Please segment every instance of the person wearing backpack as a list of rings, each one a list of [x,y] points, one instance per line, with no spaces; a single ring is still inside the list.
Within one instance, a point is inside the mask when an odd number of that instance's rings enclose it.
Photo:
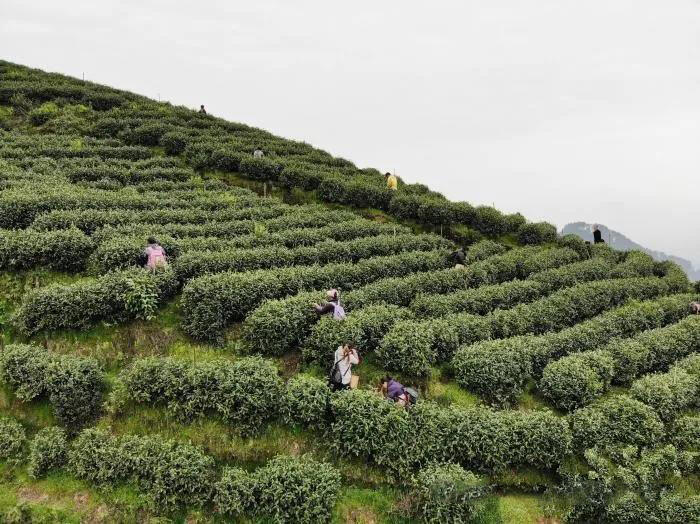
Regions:
[[[345,311],[339,300],[340,292],[336,289],[327,290],[327,302],[322,305],[317,304],[313,304],[314,309],[318,315],[332,314],[334,319],[339,320],[344,320],[346,316]]]
[[[334,363],[330,373],[329,382],[332,391],[338,391],[350,389],[352,375],[351,370],[352,366],[359,364],[360,360],[357,349],[353,345],[346,344],[338,347],[334,355]]]
[[[146,261],[145,267],[153,271],[159,268],[165,268],[167,265],[166,253],[164,249],[157,241],[154,237],[148,237],[148,244],[144,251],[147,260]]]
[[[384,397],[402,407],[404,407],[415,404],[418,398],[418,393],[412,388],[405,387],[398,381],[387,375],[380,382],[380,390]]]

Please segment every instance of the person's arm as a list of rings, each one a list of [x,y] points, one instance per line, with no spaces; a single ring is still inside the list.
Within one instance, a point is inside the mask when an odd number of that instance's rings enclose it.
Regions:
[[[349,354],[349,361],[351,364],[356,365],[360,362],[358,353],[354,348]]]
[[[330,303],[326,303],[322,305],[316,304],[315,303],[313,307],[317,314],[321,315],[333,312],[334,308],[334,305]]]

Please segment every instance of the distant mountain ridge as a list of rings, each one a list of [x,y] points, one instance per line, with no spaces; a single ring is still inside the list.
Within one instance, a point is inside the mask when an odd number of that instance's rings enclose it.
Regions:
[[[646,248],[630,239],[621,233],[610,229],[606,225],[598,224],[604,240],[616,249],[625,251],[634,250],[639,250],[648,254],[658,261],[670,260],[676,263],[683,268],[691,280],[700,280],[700,269],[696,269],[690,260]],[[574,234],[588,241],[593,241],[593,224],[582,222],[576,222],[565,225],[562,230],[562,234]]]

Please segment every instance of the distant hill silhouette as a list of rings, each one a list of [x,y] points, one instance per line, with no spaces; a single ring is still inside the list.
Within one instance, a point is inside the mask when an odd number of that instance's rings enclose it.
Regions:
[[[616,231],[610,229],[604,225],[598,224],[604,240],[616,249],[625,251],[634,250],[639,250],[649,254],[656,260],[661,261],[669,260],[675,262],[683,268],[691,280],[700,280],[700,269],[695,269],[692,263],[686,259],[646,248],[639,244],[631,240],[624,235]],[[574,234],[588,241],[593,241],[593,224],[582,222],[574,222],[566,225],[562,230],[562,234]]]

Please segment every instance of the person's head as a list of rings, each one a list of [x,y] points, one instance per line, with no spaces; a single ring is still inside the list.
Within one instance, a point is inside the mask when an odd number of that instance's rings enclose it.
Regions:
[[[150,244],[158,244],[158,242],[156,238],[152,236],[150,236],[149,238],[148,236],[147,243]]]
[[[204,109],[204,105],[203,104],[199,106],[201,107],[199,108]]]
[[[386,177],[384,178],[387,178],[391,176],[391,173],[387,172],[386,172],[384,176]]]
[[[337,301],[339,298],[339,291],[336,289],[331,289],[327,291],[327,299],[330,301]]]

